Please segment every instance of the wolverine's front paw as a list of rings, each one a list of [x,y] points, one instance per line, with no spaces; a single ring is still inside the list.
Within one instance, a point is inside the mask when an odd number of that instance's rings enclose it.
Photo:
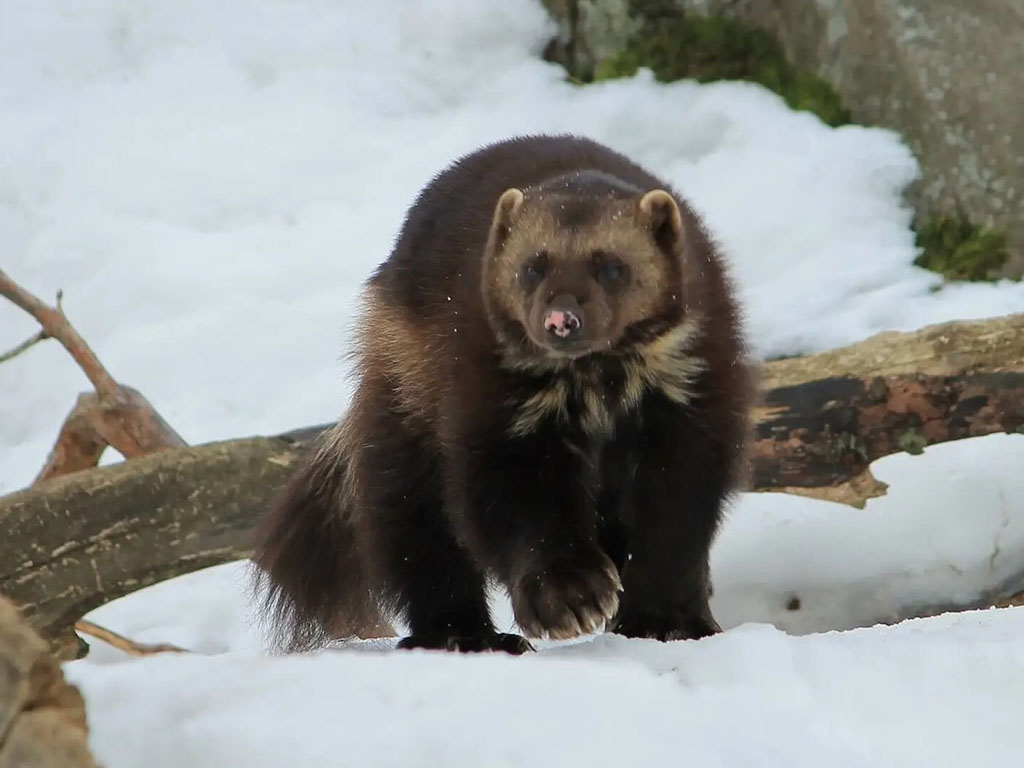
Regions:
[[[582,558],[552,560],[539,563],[513,582],[511,591],[512,605],[516,622],[526,636],[538,638],[547,636],[553,639],[566,639],[593,632],[614,616],[618,608],[621,583],[615,565],[602,553],[597,553],[587,561]]]
[[[624,604],[622,612],[611,621],[611,631],[627,637],[656,639],[662,641],[698,639],[720,633],[721,628],[708,610],[694,610],[660,611],[632,610]]]

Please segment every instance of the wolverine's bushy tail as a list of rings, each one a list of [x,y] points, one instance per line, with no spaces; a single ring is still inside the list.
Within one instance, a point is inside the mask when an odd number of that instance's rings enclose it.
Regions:
[[[321,434],[256,529],[252,571],[254,594],[277,647],[290,651],[311,650],[334,639],[393,635],[372,594],[358,548],[346,475],[348,464],[340,426]]]

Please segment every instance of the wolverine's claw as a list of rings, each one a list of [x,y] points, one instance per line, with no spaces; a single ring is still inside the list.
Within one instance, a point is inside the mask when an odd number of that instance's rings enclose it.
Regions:
[[[548,636],[554,639],[569,639],[580,635],[593,633],[610,620],[618,609],[620,584],[617,572],[604,553],[592,553],[588,559],[551,561],[543,563],[515,582],[511,590],[514,613],[517,623],[526,635],[532,637]]]

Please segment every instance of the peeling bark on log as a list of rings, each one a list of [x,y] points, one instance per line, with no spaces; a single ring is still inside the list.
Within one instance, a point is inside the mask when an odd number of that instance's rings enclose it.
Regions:
[[[756,435],[752,448],[752,489],[793,492],[838,500],[859,506],[885,488],[867,473],[870,462],[899,451],[918,454],[929,444],[1024,429],[1024,313],[988,320],[940,324],[914,333],[883,333],[855,345],[811,356],[766,363],[762,381],[763,401],[756,414]]]
[[[873,460],[898,452],[921,453],[926,445],[976,436],[1018,431],[1024,423],[1024,372],[951,377],[918,375],[913,376],[839,377],[769,392],[769,399],[759,418],[753,454],[754,489],[820,488],[834,486],[852,477],[862,476]]]
[[[88,749],[88,729],[84,700],[76,687],[67,683],[56,659],[49,653],[45,642],[18,613],[11,602],[0,596],[0,768],[95,768],[96,764]]]
[[[0,499],[0,528],[9,534],[0,541],[0,589],[24,606],[25,616],[68,658],[78,646],[72,624],[92,608],[160,580],[249,555],[252,527],[286,477],[304,445],[324,428],[324,424],[272,438],[240,439],[160,452],[120,464],[92,469],[47,481]],[[857,504],[879,491],[866,469],[870,460],[898,450],[916,450],[925,444],[1000,431],[1018,431],[1024,424],[1024,314],[990,320],[934,326],[912,334],[883,334],[856,345],[822,354],[766,363],[762,375],[764,394],[753,451],[753,489],[795,492]]]

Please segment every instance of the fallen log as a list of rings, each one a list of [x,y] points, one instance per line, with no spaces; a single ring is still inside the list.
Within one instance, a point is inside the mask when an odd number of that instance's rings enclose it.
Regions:
[[[240,439],[162,451],[121,463],[60,476],[0,498],[0,526],[6,534],[0,541],[0,590],[17,604],[28,621],[53,643],[53,651],[62,658],[75,658],[81,646],[72,629],[76,620],[99,605],[167,578],[249,556],[250,530],[276,488],[284,482],[305,438],[320,431],[320,427],[276,437]]]
[[[247,438],[165,450],[111,466],[89,469],[51,479],[0,499],[0,527],[7,535],[0,540],[0,588],[21,606],[27,619],[54,643],[55,650],[66,658],[78,649],[73,623],[92,608],[158,581],[220,563],[248,557],[251,528],[307,444],[326,424],[274,437]],[[1004,431],[1019,431],[1024,425],[1024,313],[990,320],[941,324],[913,333],[888,333],[827,353],[765,363],[762,379],[763,401],[756,414],[751,490],[807,494],[857,504],[882,490],[866,470],[872,460],[896,451],[916,451],[932,443]]]

